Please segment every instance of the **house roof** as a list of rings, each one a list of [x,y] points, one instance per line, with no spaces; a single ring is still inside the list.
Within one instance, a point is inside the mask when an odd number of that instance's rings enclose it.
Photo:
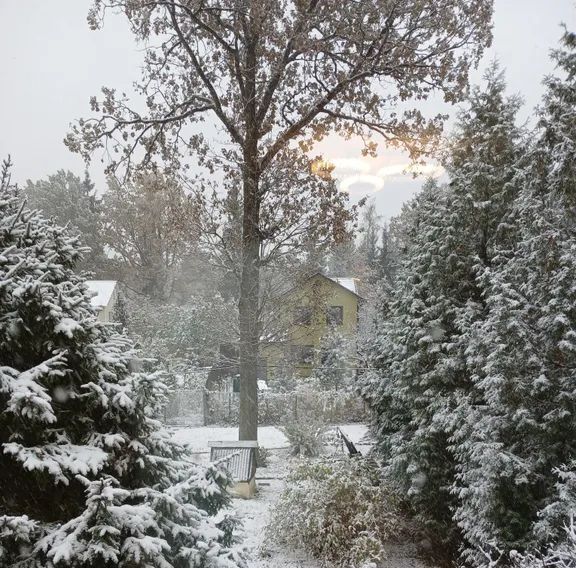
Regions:
[[[360,298],[362,298],[358,292],[357,279],[352,277],[333,277],[327,276],[319,272],[318,272],[313,275],[309,278],[314,278],[318,276],[335,283],[349,292],[350,292]]]
[[[357,295],[358,295],[357,284],[355,278],[347,277],[328,277],[328,278]]]
[[[306,278],[306,282],[318,277],[319,277],[337,285],[361,299],[363,299],[358,290],[358,279],[353,277],[330,277],[325,275],[320,272],[317,272]],[[295,285],[290,288],[281,294],[281,296],[288,295],[301,287],[301,283],[300,285]]]
[[[109,305],[111,299],[118,281],[110,280],[87,280],[86,284],[89,290],[93,293],[93,297],[91,299],[91,305],[96,308],[101,308]]]

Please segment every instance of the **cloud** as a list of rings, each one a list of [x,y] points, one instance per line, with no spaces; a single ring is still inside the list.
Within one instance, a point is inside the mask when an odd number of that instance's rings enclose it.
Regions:
[[[384,186],[385,182],[383,178],[376,175],[364,174],[358,174],[345,177],[340,181],[339,186],[340,189],[347,192],[352,193],[352,187],[356,185],[367,185],[371,187],[371,191],[380,191]]]
[[[437,178],[444,174],[444,168],[437,164],[416,165],[408,163],[393,164],[379,168],[375,173],[371,173],[372,167],[369,161],[357,158],[341,158],[328,161],[334,166],[333,176],[339,181],[339,188],[349,193],[372,192],[378,192],[385,187],[387,180],[395,180],[410,179],[414,176],[431,176]]]
[[[380,168],[376,175],[385,178],[398,178],[410,175],[440,177],[445,171],[443,167],[438,164],[424,164],[426,165],[405,163],[406,164],[397,164]]]

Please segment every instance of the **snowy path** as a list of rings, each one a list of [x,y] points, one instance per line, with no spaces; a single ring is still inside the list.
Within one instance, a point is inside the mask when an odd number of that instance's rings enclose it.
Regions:
[[[290,459],[287,439],[279,429],[271,427],[259,427],[259,441],[261,446],[271,450],[268,467],[258,469],[257,476],[258,493],[256,498],[248,500],[234,499],[232,505],[243,520],[243,544],[250,553],[249,568],[320,568],[320,562],[310,558],[302,551],[284,549],[277,546],[271,546],[265,543],[265,530],[269,520],[270,512],[283,490]],[[208,442],[218,440],[236,440],[238,436],[238,429],[229,427],[198,427],[196,428],[173,428],[174,436],[176,440],[189,446],[197,456],[199,462],[206,463],[208,459]],[[411,544],[388,544],[388,558],[378,568],[426,568],[416,556],[415,546]],[[367,447],[362,442],[367,430],[365,426],[360,424],[339,426],[362,451]]]
[[[265,530],[269,520],[270,511],[279,497],[284,487],[284,479],[288,468],[289,450],[283,449],[274,451],[270,457],[268,467],[259,469],[257,474],[258,494],[256,498],[250,500],[234,499],[234,507],[244,521],[244,544],[252,555],[248,564],[250,568],[320,568],[320,564],[310,558],[303,552],[291,551],[276,547],[265,545]]]

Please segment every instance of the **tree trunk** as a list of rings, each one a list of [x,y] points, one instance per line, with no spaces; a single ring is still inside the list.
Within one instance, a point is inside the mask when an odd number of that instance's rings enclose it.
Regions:
[[[240,354],[240,397],[239,420],[239,440],[257,440],[258,415],[257,363],[259,348],[259,335],[260,235],[259,230],[260,198],[258,194],[258,173],[253,167],[254,163],[250,158],[244,167],[245,171],[243,176],[244,194],[243,236],[242,251],[242,268],[239,304]]]
[[[245,136],[243,148],[243,216],[242,239],[242,268],[239,303],[240,355],[240,394],[239,417],[239,440],[257,440],[258,426],[258,406],[257,363],[259,351],[259,343],[260,247],[261,243],[260,222],[260,203],[259,186],[260,172],[258,151],[259,129],[256,118],[256,92],[257,60],[256,49],[258,29],[254,17],[256,0],[252,0],[248,14],[247,32],[245,54],[245,93],[244,110]]]

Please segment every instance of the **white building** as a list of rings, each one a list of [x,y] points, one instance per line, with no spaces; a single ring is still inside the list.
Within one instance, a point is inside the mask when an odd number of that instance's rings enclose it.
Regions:
[[[114,310],[118,297],[118,282],[113,280],[90,280],[85,283],[93,294],[91,301],[92,306],[98,310],[98,319],[103,322],[111,322],[114,318]]]

